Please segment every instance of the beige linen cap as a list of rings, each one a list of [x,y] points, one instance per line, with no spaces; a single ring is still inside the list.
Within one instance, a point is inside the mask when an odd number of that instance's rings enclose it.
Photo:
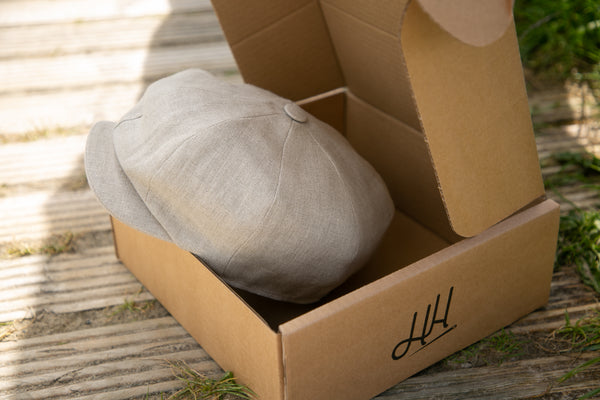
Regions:
[[[373,167],[357,154],[343,136],[290,101],[251,85],[226,83],[201,70],[194,69],[181,72],[151,84],[137,105],[118,122],[100,122],[93,126],[86,144],[85,166],[89,184],[101,202],[113,216],[140,231],[173,243],[195,255],[230,285],[277,300],[304,303],[317,301],[364,265],[389,225],[394,212],[394,206],[384,183]]]

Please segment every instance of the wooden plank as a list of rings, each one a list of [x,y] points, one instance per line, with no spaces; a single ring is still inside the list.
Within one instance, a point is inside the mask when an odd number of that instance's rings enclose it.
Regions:
[[[374,400],[401,399],[405,400],[438,398],[443,392],[443,399],[454,399],[483,398],[491,400],[510,399],[523,399],[550,393],[560,393],[565,394],[573,391],[590,390],[597,387],[597,381],[593,379],[588,379],[582,382],[578,379],[569,380],[559,386],[557,380],[571,369],[587,360],[594,358],[592,353],[579,356],[560,356],[539,358],[515,362],[506,362],[500,366],[492,366],[457,370],[439,373],[427,374],[411,378],[374,398]],[[600,363],[588,369],[588,376],[600,376]]]
[[[541,146],[537,156],[542,159],[552,156],[553,154],[566,152],[577,153],[588,152],[594,154],[600,154],[600,144],[587,139],[568,138],[561,141],[557,141],[549,145]]]
[[[133,299],[136,301],[144,301],[155,299],[147,290],[140,293],[141,284],[132,277],[130,281],[122,284],[112,284],[86,288],[74,291],[51,293],[47,293],[28,298],[0,302],[0,321],[9,321],[30,318],[43,310],[48,312],[63,313],[73,312],[103,308],[110,306],[122,304],[125,299]]]
[[[596,154],[600,154],[600,126],[597,124],[587,124],[583,125],[577,124],[542,129],[536,136],[536,141],[539,159],[544,159],[556,153],[565,152],[577,152],[588,151]]]
[[[6,353],[1,357],[0,376],[3,380],[18,375],[25,375],[43,373],[55,370],[58,364],[64,369],[75,368],[83,364],[95,365],[103,361],[119,360],[132,355],[142,358],[152,357],[154,352],[160,346],[177,344],[180,350],[199,347],[192,337],[179,327],[175,326],[167,328],[123,335],[115,335],[95,338],[78,342],[69,342],[63,345],[54,346],[49,348],[41,348],[27,352]],[[202,358],[208,358],[205,352],[201,352]],[[13,368],[18,364],[18,369]]]
[[[115,399],[126,398],[124,392],[146,394],[149,383],[161,382],[163,390],[170,390],[180,386],[166,365],[165,360],[181,360],[212,377],[223,373],[218,366],[190,336],[170,316],[157,319],[83,330],[22,340],[17,342],[0,343],[0,389],[6,398],[17,398],[25,392],[28,398],[63,398],[75,395],[89,395],[98,398],[110,396]]]
[[[40,193],[4,198],[0,198],[0,243],[5,242],[44,238],[54,234],[61,234],[68,231],[75,233],[94,231],[103,231],[111,229],[109,218],[107,213],[90,190],[82,191],[54,193]]]
[[[48,25],[23,25],[0,29],[3,44],[0,48],[0,59],[39,57],[54,57],[67,54],[84,53],[140,48],[145,48],[214,42],[224,42],[224,37],[216,15],[211,11],[169,15],[148,16],[136,18],[126,18],[115,20],[101,20],[82,23],[67,23]]]
[[[575,208],[591,210],[590,209],[598,208],[600,201],[597,192],[593,190],[583,190],[579,191],[571,190],[565,190],[561,189],[556,191],[547,191],[547,197],[557,202],[561,205],[561,212],[565,213]]]
[[[557,309],[544,309],[534,312],[514,323],[511,327],[511,329],[522,325],[528,323],[535,321],[559,318],[564,322],[565,313],[569,313],[573,318],[577,318],[590,311],[600,307],[599,303],[593,302],[589,302],[591,303]],[[591,301],[593,301],[595,297],[591,296]]]
[[[4,93],[15,91],[50,90],[63,90],[74,87],[100,85],[108,83],[125,83],[156,79],[189,68],[200,68],[211,71],[236,71],[236,65],[228,45],[224,43],[193,44],[173,47],[164,47],[153,49],[135,49],[67,55],[50,58],[9,59],[0,61],[0,71]]]
[[[579,85],[571,84],[561,88],[548,91],[535,92],[529,94],[529,101],[533,122],[540,124],[584,120],[598,116],[597,102],[590,88],[586,85]]]
[[[6,281],[13,279],[26,279],[31,276],[59,274],[77,271],[84,271],[117,262],[113,246],[94,247],[83,249],[76,253],[71,254],[67,253],[60,254],[52,257],[45,255],[36,255],[7,259],[0,259],[0,285],[4,285]]]
[[[53,294],[68,293],[94,288],[105,287],[113,285],[120,285],[135,282],[130,273],[119,263],[102,266],[92,270],[88,269],[85,274],[80,271],[75,271],[70,274],[38,276],[37,279],[27,280],[17,279],[7,282],[8,287],[0,288],[0,303],[14,301],[29,301],[33,303],[38,302],[41,296],[51,293]]]
[[[87,86],[71,87],[67,90],[57,90],[20,93],[0,94],[0,134],[9,135],[20,135],[31,132],[36,133],[42,133],[54,129],[64,130],[65,128],[81,133],[87,133],[94,122],[102,120],[117,120],[136,103],[147,86],[146,82],[137,80],[133,82],[117,83],[105,82],[96,86]],[[238,73],[233,72],[225,76],[219,71],[212,71],[222,79],[234,82],[241,82],[241,78]],[[177,66],[175,65],[172,72],[176,72]]]
[[[598,140],[598,134],[599,126],[598,122],[592,121],[588,121],[590,122],[562,125],[552,125],[547,127],[539,128],[536,133],[536,141],[538,144],[553,143],[560,141],[561,138],[588,138],[594,140]]]
[[[32,185],[36,182],[47,182],[51,180],[82,177],[84,173],[83,166],[83,154],[87,135],[78,135],[67,137],[61,137],[25,143],[17,143],[0,146],[0,158],[2,162],[0,166],[0,181],[4,186],[25,185]]]
[[[43,347],[37,346],[31,349],[21,345],[17,350],[5,351],[0,356],[2,363],[0,370],[0,376],[5,377],[14,376],[15,370],[10,368],[12,364],[24,364],[18,372],[23,374],[53,369],[53,360],[59,358],[65,362],[60,365],[67,366],[76,365],[82,362],[95,364],[97,360],[105,357],[104,352],[108,349],[114,349],[118,358],[127,346],[144,344],[151,349],[161,342],[170,341],[179,341],[182,348],[190,346],[198,347],[197,343],[177,324],[175,323],[166,327],[158,328],[148,325],[143,332],[128,331],[124,333],[120,331],[111,335],[98,335],[81,337],[77,340],[70,340],[56,343],[49,347]],[[208,357],[204,352],[203,357]]]
[[[533,124],[555,123],[565,121],[581,121],[590,118],[598,117],[598,112],[597,105],[590,103],[583,102],[570,99],[569,101],[556,105],[551,105],[549,110],[534,110],[532,117]]]
[[[120,263],[116,259],[111,263],[103,263],[93,268],[86,268],[76,269],[64,272],[53,273],[42,271],[36,274],[30,274],[21,276],[17,276],[0,281],[0,301],[13,298],[35,295],[43,292],[64,290],[65,283],[69,283],[75,288],[74,282],[84,281],[89,282],[95,278],[105,278],[109,276],[117,282],[120,275],[129,275]]]
[[[213,378],[221,375],[223,370],[212,360],[197,361],[197,355],[193,352],[173,352],[163,355],[163,360],[152,359],[129,362],[106,362],[97,366],[85,367],[68,371],[62,371],[62,374],[56,373],[43,377],[46,382],[36,385],[37,389],[27,390],[27,399],[47,399],[51,398],[62,399],[74,396],[79,399],[85,398],[100,399],[120,399],[143,398],[148,392],[152,393],[155,389],[150,390],[149,383],[161,381],[160,390],[165,391],[181,388],[181,381],[175,379],[170,369],[165,367],[165,360],[176,358],[187,362],[192,368]],[[146,367],[146,371],[135,373],[122,368],[128,364],[134,368]],[[12,388],[12,391],[29,389],[22,384],[16,388]],[[7,399],[19,398],[18,394],[8,394]],[[36,381],[30,377],[26,382]],[[106,378],[107,371],[112,373]],[[87,377],[87,382],[81,379]]]
[[[160,369],[155,369],[137,373],[131,373],[103,378],[98,377],[92,380],[75,382],[71,382],[73,376],[77,377],[80,371],[75,371],[71,374],[65,376],[68,383],[26,392],[29,399],[43,399],[54,398],[61,399],[67,396],[74,396],[78,398],[111,399],[130,399],[132,395],[143,396],[148,392],[148,382],[169,381],[169,385],[161,386],[167,390],[182,386],[180,382],[174,379],[171,370],[164,367]],[[202,362],[190,362],[190,366],[207,375],[215,378],[223,372],[216,363],[208,361]],[[6,399],[19,399],[18,395],[10,396]],[[114,390],[128,386],[128,389]],[[160,364],[157,360],[154,364]]]
[[[545,311],[534,312],[525,318],[511,325],[507,330],[516,334],[527,334],[541,332],[547,332],[549,333],[561,328],[565,325],[565,311],[568,311],[572,319],[575,320],[584,316],[591,311],[598,308],[598,303],[591,303],[579,306],[571,307],[564,309]]]
[[[177,326],[183,329],[172,317],[164,317],[160,318],[132,322],[125,324],[109,325],[100,327],[46,335],[29,338],[21,339],[17,341],[0,341],[0,354],[4,354],[11,351],[21,352],[36,348],[49,348],[67,343],[89,340],[119,335],[127,335],[130,333],[137,333],[144,335],[155,329],[160,329]]]
[[[9,26],[29,24],[46,24],[70,22],[79,22],[94,20],[120,18],[132,18],[151,15],[165,15],[175,13],[206,11],[213,10],[209,0],[105,0],[101,1],[87,0],[54,0],[50,2],[45,0],[22,0],[20,1],[0,1],[0,26]]]
[[[43,134],[51,130],[71,130],[80,133],[87,133],[94,122],[102,120],[117,120],[134,105],[146,86],[143,82],[133,82],[135,83],[73,88],[67,91],[58,91],[27,93],[15,93],[7,95],[0,95],[0,133],[7,135],[21,135],[26,133]]]
[[[75,160],[83,154],[86,138],[85,134],[79,135],[72,135],[65,137],[55,137],[50,139],[44,138],[38,138],[33,141],[29,141],[22,143],[13,143],[0,146],[0,155],[2,162],[0,165],[0,179],[5,179],[6,173],[16,173],[11,169],[18,168],[28,168],[38,164],[43,165],[50,160],[54,162],[66,159],[70,162]]]
[[[25,257],[13,260],[0,260],[0,321],[7,321],[30,317],[43,310],[60,313],[72,312],[123,304],[125,299],[142,301],[155,299],[146,291],[139,291],[143,287],[116,258],[112,246],[99,248],[76,254],[63,254],[57,257],[39,256]]]
[[[33,387],[41,387],[48,388],[53,386],[58,381],[64,382],[68,381],[67,377],[72,380],[76,376],[77,379],[87,378],[92,381],[96,376],[106,375],[107,371],[119,377],[126,377],[130,374],[132,370],[147,370],[157,369],[162,379],[172,377],[170,371],[165,371],[165,364],[160,360],[148,358],[135,358],[128,354],[125,355],[130,357],[121,361],[111,362],[100,362],[96,365],[87,365],[83,367],[68,367],[57,371],[45,372],[35,371],[28,375],[5,378],[0,383],[0,391],[19,390],[27,390]],[[159,345],[171,347],[172,353],[169,353],[166,358],[185,360],[193,363],[202,370],[214,371],[219,369],[215,363],[207,357],[203,357],[203,351],[200,349],[189,351],[176,351],[175,346],[171,343],[159,343]],[[50,395],[44,388],[43,394]],[[147,381],[151,380],[149,376],[146,376]],[[176,346],[180,348],[184,346]]]

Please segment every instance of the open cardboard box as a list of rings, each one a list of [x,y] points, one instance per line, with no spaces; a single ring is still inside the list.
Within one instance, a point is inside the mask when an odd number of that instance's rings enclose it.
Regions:
[[[373,6],[366,0],[212,1],[245,80],[294,100],[316,116],[336,127],[385,179],[398,212],[368,265],[321,301],[311,305],[296,305],[269,300],[229,287],[189,253],[169,243],[148,236],[112,219],[118,257],[225,370],[231,370],[264,400],[367,399],[450,354],[486,336],[546,303],[549,291],[558,227],[558,204],[545,199],[510,8],[502,29],[491,33],[480,27],[469,45],[470,32],[445,31],[426,11],[434,2],[399,0]],[[474,7],[472,18],[485,20]]]

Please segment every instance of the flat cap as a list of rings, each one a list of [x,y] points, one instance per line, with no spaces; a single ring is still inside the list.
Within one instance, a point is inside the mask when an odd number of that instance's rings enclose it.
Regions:
[[[395,208],[384,183],[373,167],[362,158],[339,132],[306,112],[294,103],[252,85],[226,83],[201,70],[194,69],[180,72],[151,84],[138,103],[118,122],[100,122],[94,125],[87,140],[85,162],[89,184],[101,202],[115,218],[143,232],[173,243],[194,254],[230,285],[274,299],[299,303],[309,303],[318,300],[365,264],[390,223]]]

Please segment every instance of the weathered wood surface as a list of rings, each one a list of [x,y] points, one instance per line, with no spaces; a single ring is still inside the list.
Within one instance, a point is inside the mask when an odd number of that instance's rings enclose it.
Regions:
[[[110,224],[106,213],[84,183],[83,154],[86,134],[94,120],[119,118],[137,99],[150,81],[191,66],[210,69],[226,79],[241,80],[208,0],[54,0],[9,0],[0,2],[0,135],[11,143],[0,145],[0,249],[69,232],[87,238],[86,246],[58,256],[34,255],[20,258],[0,257],[0,321],[9,321],[43,313],[74,313],[123,304],[124,299],[141,301],[153,299],[115,257],[109,238]],[[163,360],[184,360],[207,374],[218,374],[221,370],[170,316],[135,322],[72,330],[20,340],[0,341],[0,399],[62,399],[66,398],[115,399],[143,398],[148,393],[155,394],[180,387]],[[499,399],[528,398],[569,399],[599,384],[600,365],[580,376],[559,385],[556,379],[591,355],[562,354],[508,361],[501,364],[439,372],[429,369],[379,395],[376,399]],[[588,91],[583,87],[534,94],[530,101],[536,130],[539,155],[542,162],[556,152],[585,150],[599,153],[599,127]],[[564,268],[553,276],[550,304],[506,328],[518,335],[549,335],[563,324],[566,309],[574,319],[599,306],[597,296],[583,286],[572,268]],[[587,209],[599,203],[597,193],[578,184],[548,195],[569,209],[569,201]],[[558,171],[556,167],[543,167],[546,177]],[[65,137],[52,135],[65,132]]]
[[[44,256],[33,256],[0,262],[0,322],[30,318],[43,311],[61,313],[80,311],[122,304],[124,300],[137,301],[154,299],[116,258],[113,246],[90,249],[77,254],[66,254],[51,258]]]
[[[173,361],[183,360],[194,368],[211,376],[219,374],[221,369],[171,317],[163,318],[77,331],[10,342],[0,343],[0,391],[3,399],[45,399],[80,398],[109,399],[143,398],[147,392],[168,391],[178,388],[178,382],[174,381],[166,360]]]
[[[172,0],[130,1],[116,0],[97,2],[88,0],[52,1],[21,0],[0,2],[0,76],[3,84],[0,90],[0,134],[20,134],[58,128],[87,127],[95,121],[103,119],[117,119],[135,103],[149,82],[186,68],[197,67],[209,70],[228,79],[239,80],[235,62],[216,19],[208,0]]]

